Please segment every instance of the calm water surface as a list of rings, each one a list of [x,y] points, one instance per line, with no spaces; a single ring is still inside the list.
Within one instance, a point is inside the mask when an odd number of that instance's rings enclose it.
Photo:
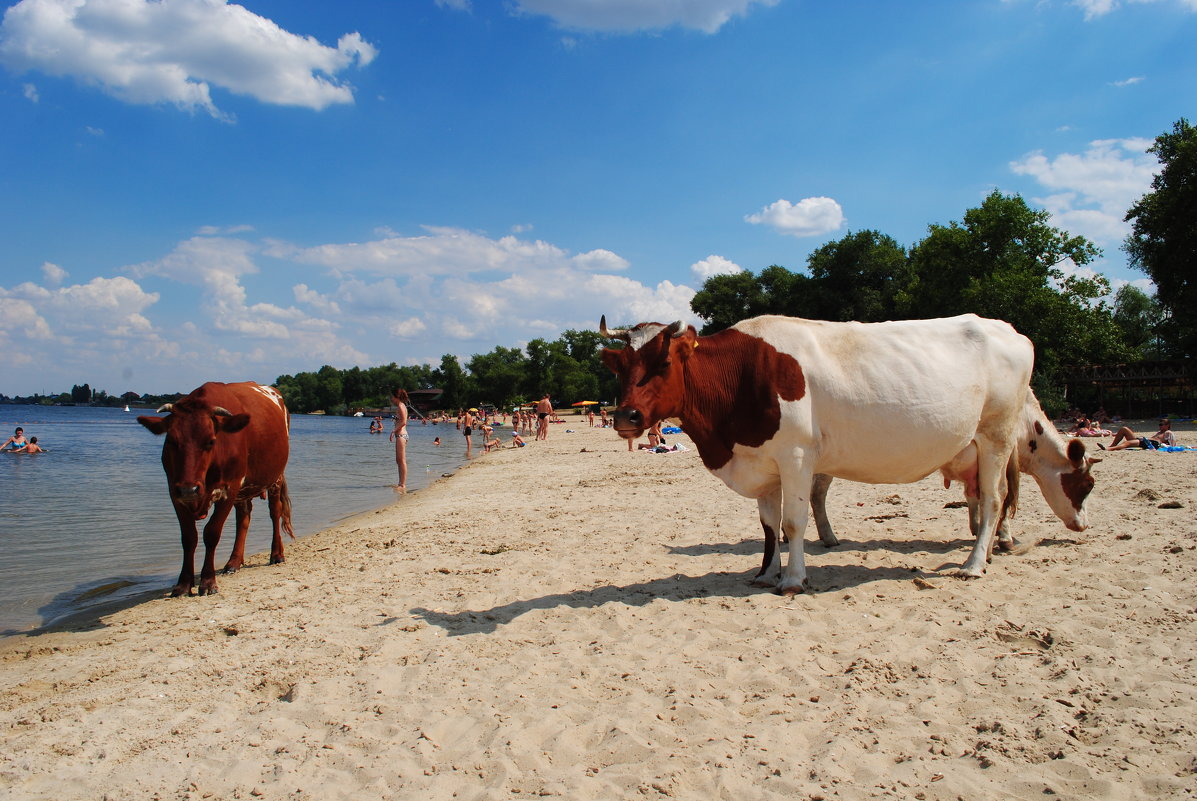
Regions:
[[[45,454],[0,454],[0,635],[18,633],[103,603],[173,586],[181,561],[180,531],[168,497],[160,457],[162,440],[136,423],[136,414],[153,414],[148,410],[0,405],[0,433],[6,439],[19,424],[49,452]],[[370,435],[368,418],[292,415],[290,456],[287,473],[296,536],[314,533],[344,518],[395,502],[396,469],[393,446],[386,435]],[[408,447],[409,492],[420,489],[464,463],[464,442],[453,426],[423,426],[413,419]],[[266,502],[255,502],[246,554],[269,550],[271,528]],[[217,554],[218,569],[228,557],[235,528],[231,512]],[[196,558],[197,576],[203,554],[202,535]],[[436,448],[431,442],[438,435],[449,444]]]

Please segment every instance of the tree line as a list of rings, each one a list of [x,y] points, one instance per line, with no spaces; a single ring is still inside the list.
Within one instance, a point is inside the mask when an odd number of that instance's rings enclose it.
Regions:
[[[463,365],[456,355],[445,354],[436,368],[430,365],[400,366],[394,363],[379,367],[339,369],[326,365],[317,371],[278,376],[275,383],[292,411],[304,413],[319,410],[340,415],[357,408],[379,408],[389,405],[392,390],[398,386],[408,390],[442,389],[435,408],[454,409],[490,404],[502,409],[537,400],[547,392],[557,403],[584,400],[614,401],[618,390],[613,376],[602,363],[599,354],[605,340],[595,331],[570,330],[555,340],[533,339],[523,348],[498,346],[488,353],[474,355]]]

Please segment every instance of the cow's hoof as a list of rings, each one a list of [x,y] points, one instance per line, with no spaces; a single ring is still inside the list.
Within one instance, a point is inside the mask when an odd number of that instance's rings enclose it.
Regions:
[[[1001,551],[1010,552],[1014,550],[1017,544],[1015,540],[1012,538],[1005,540],[998,540],[997,545],[997,549]]]
[[[227,575],[236,574],[241,568],[243,564],[235,564],[231,562],[224,567],[222,572]]]
[[[984,569],[970,568],[965,567],[958,570],[954,573],[955,576],[962,579],[973,579],[982,578],[984,575]]]
[[[760,588],[775,589],[777,585],[776,580],[770,580],[762,576],[757,576],[750,582],[750,586]]]
[[[285,563],[285,558],[282,556],[274,556],[272,555],[269,560],[269,564],[273,565]]]
[[[173,587],[170,594],[171,597],[190,596],[192,595],[192,587],[189,585],[178,584]]]
[[[199,588],[199,596],[219,594],[217,586],[214,582],[209,585],[202,584]]]
[[[805,593],[809,587],[809,581],[805,579],[799,584],[791,586],[778,586],[777,593],[785,597],[790,597],[796,595]]]

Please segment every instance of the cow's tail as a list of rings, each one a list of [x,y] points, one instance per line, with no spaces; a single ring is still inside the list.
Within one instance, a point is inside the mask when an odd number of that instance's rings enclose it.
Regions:
[[[1018,448],[1013,448],[1006,467],[1006,491],[1002,509],[1002,519],[1013,518],[1017,513],[1020,476]]]
[[[292,506],[287,487],[285,476],[280,478],[278,490],[281,524],[284,531],[289,535],[291,539],[295,539],[295,536],[291,520]]]

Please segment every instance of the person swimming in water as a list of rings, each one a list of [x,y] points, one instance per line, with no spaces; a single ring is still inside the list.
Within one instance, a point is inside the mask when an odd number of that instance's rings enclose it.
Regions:
[[[35,436],[30,438],[27,444],[20,448],[14,449],[14,452],[21,453],[27,453],[31,454],[36,453],[44,453],[48,451],[38,445],[38,438]]]
[[[17,451],[25,448],[28,444],[24,434],[24,429],[18,426],[15,430],[14,435],[8,438],[2,446],[0,446],[0,450],[9,449],[13,451]]]

